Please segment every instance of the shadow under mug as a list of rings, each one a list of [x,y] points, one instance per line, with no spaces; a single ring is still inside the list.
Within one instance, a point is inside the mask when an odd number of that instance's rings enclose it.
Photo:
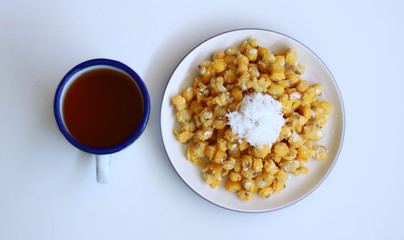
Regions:
[[[86,61],[76,66],[66,74],[60,83],[56,91],[54,102],[54,111],[57,124],[62,133],[69,142],[78,148],[86,152],[96,155],[97,177],[97,181],[100,183],[109,183],[111,180],[111,154],[119,151],[125,148],[134,142],[143,132],[147,124],[150,113],[150,100],[148,91],[142,79],[138,76],[136,72],[126,65],[117,61],[109,59],[103,59],[99,58]],[[140,122],[134,132],[122,142],[113,146],[105,147],[91,147],[80,142],[73,137],[66,125],[63,113],[64,101],[67,93],[73,82],[85,73],[95,69],[111,69],[123,73],[131,78],[135,83],[142,96],[141,95],[143,109],[143,113]]]

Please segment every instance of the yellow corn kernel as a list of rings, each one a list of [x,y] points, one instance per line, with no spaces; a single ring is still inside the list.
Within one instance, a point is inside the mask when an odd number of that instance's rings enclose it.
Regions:
[[[277,180],[285,182],[287,180],[288,180],[289,175],[290,174],[282,169],[279,169],[277,173],[274,175]]]
[[[308,168],[305,166],[301,165],[293,174],[296,176],[298,176],[302,174],[307,174],[308,172]]]
[[[292,107],[294,102],[292,101],[294,100],[286,100],[280,103],[282,103],[282,110],[281,110],[284,115],[286,115],[292,113],[294,109]],[[285,93],[284,95],[286,95]]]
[[[255,92],[261,93],[267,90],[259,84],[258,81],[256,77],[254,77],[252,81],[247,82],[246,85],[247,89],[254,89]]]
[[[307,167],[302,165],[298,170],[299,174],[307,174],[309,170],[308,169]]]
[[[267,187],[260,189],[258,193],[260,197],[265,198],[269,198],[272,194],[273,196],[274,190],[270,187]]]
[[[235,47],[233,47],[225,49],[225,54],[228,56],[238,56],[240,53],[240,49],[239,49]]]
[[[265,54],[270,52],[269,48],[267,48],[259,46],[258,49],[258,55],[261,57],[263,57]]]
[[[302,145],[305,141],[305,139],[298,133],[294,131],[293,131],[291,135],[288,139],[288,141],[289,145],[294,147],[296,148]],[[306,126],[303,127],[303,128],[304,129]],[[305,134],[304,136],[306,136]]]
[[[270,154],[270,159],[273,160],[277,165],[282,159],[282,157],[275,154]]]
[[[286,139],[290,137],[292,133],[291,128],[285,125],[285,126],[282,127],[280,134],[280,140]]]
[[[312,114],[310,106],[300,106],[299,109],[300,113],[301,111],[302,116],[304,116],[308,121],[311,118]]]
[[[194,133],[186,131],[180,133],[176,131],[175,132],[176,136],[178,141],[181,143],[186,143],[188,142],[193,138],[194,134]]]
[[[233,112],[236,111],[240,102],[238,101],[235,101],[231,102],[228,106],[229,112]]]
[[[278,193],[282,191],[283,190],[285,186],[285,183],[286,182],[275,179],[273,185],[273,187],[274,191],[278,192]]]
[[[216,154],[217,150],[217,146],[215,145],[209,145],[206,147],[205,154],[209,159],[210,160],[212,161],[214,158]]]
[[[273,160],[266,160],[264,164],[264,171],[269,173],[273,175],[277,173],[278,169],[278,168]]]
[[[285,159],[291,161],[289,160],[294,160],[297,156],[297,149],[293,147],[291,147],[290,146],[289,151],[285,156],[282,157]]]
[[[222,178],[215,178],[217,179],[212,179],[210,184],[213,189],[214,189],[218,186],[220,185],[223,180]]]
[[[318,141],[322,139],[324,135],[324,134],[321,128],[319,127],[317,127],[314,135],[312,138],[313,141]]]
[[[300,76],[292,72],[293,73],[289,72],[287,73],[285,73],[285,79],[290,80],[290,84],[293,86],[296,86],[301,80]]]
[[[220,118],[216,119],[213,123],[213,127],[216,129],[225,129],[227,122],[227,120],[222,118]]]
[[[234,172],[241,173],[242,168],[241,167],[241,161],[239,157],[234,157],[236,158],[236,162],[233,169],[232,169]]]
[[[276,56],[275,62],[271,64],[271,75],[270,73],[271,80],[281,80],[285,79],[285,66],[284,68],[285,62],[285,58],[283,55],[280,55]]]
[[[323,127],[326,123],[328,120],[325,116],[317,116],[316,119],[317,119],[317,123],[319,127]]]
[[[307,119],[303,116],[297,113],[293,113],[288,119],[291,124],[296,132],[301,133],[302,129],[303,126],[307,123]]]
[[[248,41],[247,39],[246,41],[244,41],[241,45],[240,50],[242,54],[245,54],[248,48],[252,47],[251,46]]]
[[[192,101],[196,96],[194,89],[191,87],[189,87],[183,91],[182,95],[186,101],[187,103],[188,101],[188,103]]]
[[[321,140],[323,136],[323,132],[322,132],[321,128],[318,127],[314,125],[307,125],[303,127],[303,136],[308,139],[315,141]]]
[[[215,119],[213,113],[212,109],[210,107],[206,107],[201,113],[200,111],[199,117],[202,124],[206,127],[210,127],[213,123]]]
[[[285,172],[292,173],[296,171],[300,166],[300,162],[295,160],[290,161],[286,160],[282,160],[279,165],[280,165]]]
[[[220,93],[224,93],[228,91],[227,90],[225,86],[224,88],[224,78],[221,76],[217,77],[215,77],[211,79],[210,86],[212,89],[212,95],[215,96]]]
[[[184,110],[177,111],[176,115],[177,119],[178,122],[182,123],[189,122],[191,118],[191,112],[187,109],[182,109]]]
[[[281,157],[286,155],[288,153],[289,149],[286,143],[282,142],[278,142],[278,143],[274,145],[273,150],[276,155],[281,156]]]
[[[263,159],[256,157],[255,156],[253,163],[252,170],[257,173],[258,173],[262,172],[263,168]]]
[[[198,130],[195,132],[194,139],[195,142],[201,141],[205,141],[211,138],[213,134],[213,128],[211,127],[207,127],[209,128],[203,128],[202,130]]]
[[[273,181],[275,178],[276,177],[272,174],[268,172],[266,172],[262,174],[264,180],[265,179],[268,183],[269,186]]]
[[[302,80],[297,84],[296,89],[296,90],[302,94],[305,93],[306,90],[308,89],[309,85],[307,81],[303,80]]]
[[[305,70],[305,67],[300,64],[296,64],[298,65],[292,65],[290,68],[292,71],[299,75],[300,75],[304,74]]]
[[[271,84],[269,87],[268,91],[273,98],[277,99],[284,94],[285,88],[282,86],[278,84]]]
[[[237,62],[236,57],[234,56],[227,56],[227,54],[224,58],[224,60],[227,66],[230,66],[228,65],[233,66],[231,65],[235,66]]]
[[[248,71],[250,75],[250,78],[256,81],[256,80],[260,78],[261,74],[258,68],[258,65],[254,63],[250,63],[249,65],[249,69]]]
[[[223,92],[225,93],[222,93],[215,97],[212,101],[212,103],[217,105],[221,107],[224,106],[226,106],[230,101],[230,94],[227,92]]]
[[[203,83],[198,83],[195,87],[194,85],[195,90],[194,90],[196,94],[198,102],[199,101],[203,101],[205,97],[208,97],[210,93],[208,87]],[[210,78],[209,81],[210,83]]]
[[[241,141],[239,145],[240,151],[243,151],[249,147],[249,144],[246,140],[242,139],[241,140]]]
[[[249,74],[246,69],[246,71],[241,73],[237,80],[237,86],[241,88],[243,92],[244,91],[248,89],[248,83],[250,83],[250,78]]]
[[[199,158],[201,158],[205,156],[206,155],[205,152],[208,145],[208,142],[204,141],[199,141],[201,142],[196,143],[193,150],[194,150],[194,155]]]
[[[207,84],[205,83],[209,83],[210,79],[215,75],[215,73],[211,66],[207,67],[204,67],[200,68],[200,74],[201,82]]]
[[[232,69],[229,69],[225,71],[223,76],[225,84],[226,83],[232,83],[236,82],[237,78],[236,71]]]
[[[270,150],[269,146],[265,144],[255,147],[250,147],[249,150],[249,154],[250,154],[256,157],[264,159],[268,154],[269,154]]]
[[[227,158],[227,153],[224,151],[218,150],[215,155],[213,159],[213,163],[214,162],[218,164],[222,164]]]
[[[227,170],[228,171],[233,169],[236,163],[236,159],[232,157],[228,157],[227,160],[224,161],[222,165],[223,169]]]
[[[270,185],[268,181],[262,176],[264,175],[259,175],[259,176],[255,178],[255,184],[257,187],[257,188],[261,189],[266,187]]]
[[[320,102],[316,101],[313,101],[311,104],[312,115],[316,117],[322,115],[324,115],[324,104],[323,106]]]
[[[231,157],[233,157],[237,159],[241,158],[241,152],[237,144],[230,144],[230,147],[228,149],[228,155]]]
[[[216,91],[214,96],[213,94],[205,98],[205,100],[203,101],[206,106],[207,107],[211,109],[215,107],[216,107],[217,103],[216,104],[213,100],[218,93],[217,94]],[[213,91],[210,92],[213,93]]]
[[[261,76],[263,74],[267,74],[269,70],[269,66],[270,64],[265,62],[261,60],[259,60],[258,63],[258,68],[260,72]]]
[[[227,140],[223,138],[218,138],[220,139],[217,139],[216,145],[218,150],[221,151],[226,151],[227,149]]]
[[[262,58],[262,61],[265,63],[270,64],[274,63],[276,60],[276,58],[274,54],[270,52],[266,53],[265,52]]]
[[[264,73],[257,81],[258,86],[263,89],[263,92],[267,92],[268,89],[272,83],[272,81],[268,78],[270,77],[266,77]]]
[[[241,181],[241,185],[242,189],[247,190],[245,191],[253,192],[255,188],[255,182],[251,179],[244,179]]]
[[[249,60],[246,56],[239,54],[241,55],[238,55],[236,59],[238,67],[237,69],[237,73],[242,74],[240,73],[244,73],[248,71],[248,66]]]
[[[307,140],[304,144],[298,147],[297,150],[298,157],[302,159],[306,159],[311,158],[313,154],[313,150],[312,147],[313,145],[311,140]]]
[[[236,182],[240,182],[242,179],[242,175],[239,173],[234,171],[230,171],[229,178],[232,181]]]
[[[225,189],[228,191],[232,192],[236,192],[240,190],[241,188],[241,183],[238,181],[236,182],[229,179],[226,183],[225,185]]]
[[[225,107],[215,106],[214,110],[213,111],[214,117],[217,118],[225,118],[227,113],[227,107]]]
[[[209,163],[207,164],[206,164],[202,170],[205,174],[209,174],[215,177],[215,178],[220,177],[221,169],[221,165],[213,163]]]
[[[202,111],[203,111],[204,108],[202,104],[196,100],[193,100],[190,104],[188,110],[189,110],[193,113],[198,114]]]
[[[229,128],[225,130],[225,134],[224,137],[228,142],[233,143],[237,143],[239,139],[238,136],[238,134],[234,134],[230,128]]]
[[[289,48],[286,53],[285,62],[290,65],[295,65],[295,64],[297,60],[297,52],[293,49]]]
[[[243,98],[243,94],[240,88],[238,87],[234,87],[234,88],[230,90],[230,94],[236,102],[237,101],[241,101]]]
[[[242,189],[238,191],[238,196],[243,200],[247,201],[252,199],[253,197],[253,193],[251,192],[246,191],[243,189]]]
[[[215,59],[212,64],[212,68],[215,72],[219,73],[224,71],[225,70],[227,65],[226,64],[224,59]]]
[[[326,115],[330,114],[332,109],[332,107],[330,103],[326,101],[322,101],[321,104],[323,106],[324,110],[323,114]]]
[[[311,91],[313,92],[304,93],[302,99],[301,104],[302,106],[306,106],[310,105],[313,101],[315,97],[315,92]]]
[[[181,111],[185,109],[186,107],[186,100],[183,96],[177,95],[172,98],[172,102],[175,108],[179,111]]]
[[[317,145],[313,146],[313,153],[314,151],[313,157],[317,160],[322,160],[326,158],[327,156],[327,150],[324,146],[320,145]]]
[[[252,38],[248,40],[248,42],[250,45],[252,47],[256,48],[257,46],[257,40],[254,38]]]
[[[189,145],[187,149],[187,160],[192,161],[194,157],[196,157],[194,154],[194,145]]]
[[[199,158],[195,155],[195,145],[189,145],[189,147],[187,149],[187,158],[190,162],[191,160],[195,166],[203,166],[206,162],[203,160]]]
[[[213,56],[213,60],[218,59],[222,59],[226,56],[224,51],[220,51],[216,52]]]
[[[194,121],[190,121],[192,122],[185,122],[182,127],[181,130],[183,131],[194,132],[196,131],[196,127]]]
[[[241,172],[241,174],[244,178],[249,179],[255,178],[258,174],[250,168],[250,169],[243,168]]]
[[[258,49],[257,49],[253,47],[248,47],[245,52],[245,56],[250,60],[248,61],[252,61],[253,62],[257,60],[258,54]]]
[[[243,169],[250,169],[248,168],[252,167],[253,163],[253,156],[249,155],[243,155],[241,161],[241,165]]]
[[[221,176],[222,168],[220,164],[212,163],[208,163],[203,169],[203,171],[205,175],[209,175],[213,177],[214,178],[220,178]]]
[[[323,86],[318,84],[314,84],[305,91],[307,92],[311,92],[312,90],[315,94],[315,95],[314,99],[318,99],[316,98],[322,94]]]

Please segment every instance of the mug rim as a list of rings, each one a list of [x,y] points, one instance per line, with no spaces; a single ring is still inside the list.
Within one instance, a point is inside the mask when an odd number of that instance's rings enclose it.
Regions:
[[[62,79],[57,88],[54,101],[54,112],[56,121],[59,129],[68,141],[76,147],[86,152],[99,155],[115,153],[127,147],[135,141],[143,132],[148,122],[150,111],[150,99],[148,91],[143,81],[135,71],[123,63],[115,60],[103,58],[97,58],[85,61],[72,68]],[[135,132],[131,136],[121,143],[112,147],[100,148],[92,147],[85,145],[74,139],[65,126],[62,115],[62,107],[60,106],[62,93],[66,85],[72,77],[78,72],[90,67],[97,66],[109,66],[123,71],[129,75],[135,82],[139,88],[142,95],[143,103],[143,115],[140,123]]]

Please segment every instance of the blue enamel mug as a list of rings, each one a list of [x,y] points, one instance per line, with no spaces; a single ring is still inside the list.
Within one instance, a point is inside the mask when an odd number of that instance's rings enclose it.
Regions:
[[[144,83],[137,73],[129,67],[121,62],[109,59],[92,59],[79,64],[69,71],[62,79],[56,91],[54,102],[54,111],[57,124],[64,137],[73,145],[81,150],[96,155],[97,182],[102,183],[109,183],[111,179],[111,155],[127,147],[138,139],[146,127],[150,113],[150,100],[148,91]]]

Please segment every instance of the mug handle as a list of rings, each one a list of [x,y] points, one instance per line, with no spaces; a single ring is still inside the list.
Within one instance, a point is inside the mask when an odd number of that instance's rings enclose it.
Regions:
[[[97,178],[97,182],[100,183],[106,184],[111,182],[111,156],[110,154],[107,154],[103,155],[96,155],[96,160]]]

